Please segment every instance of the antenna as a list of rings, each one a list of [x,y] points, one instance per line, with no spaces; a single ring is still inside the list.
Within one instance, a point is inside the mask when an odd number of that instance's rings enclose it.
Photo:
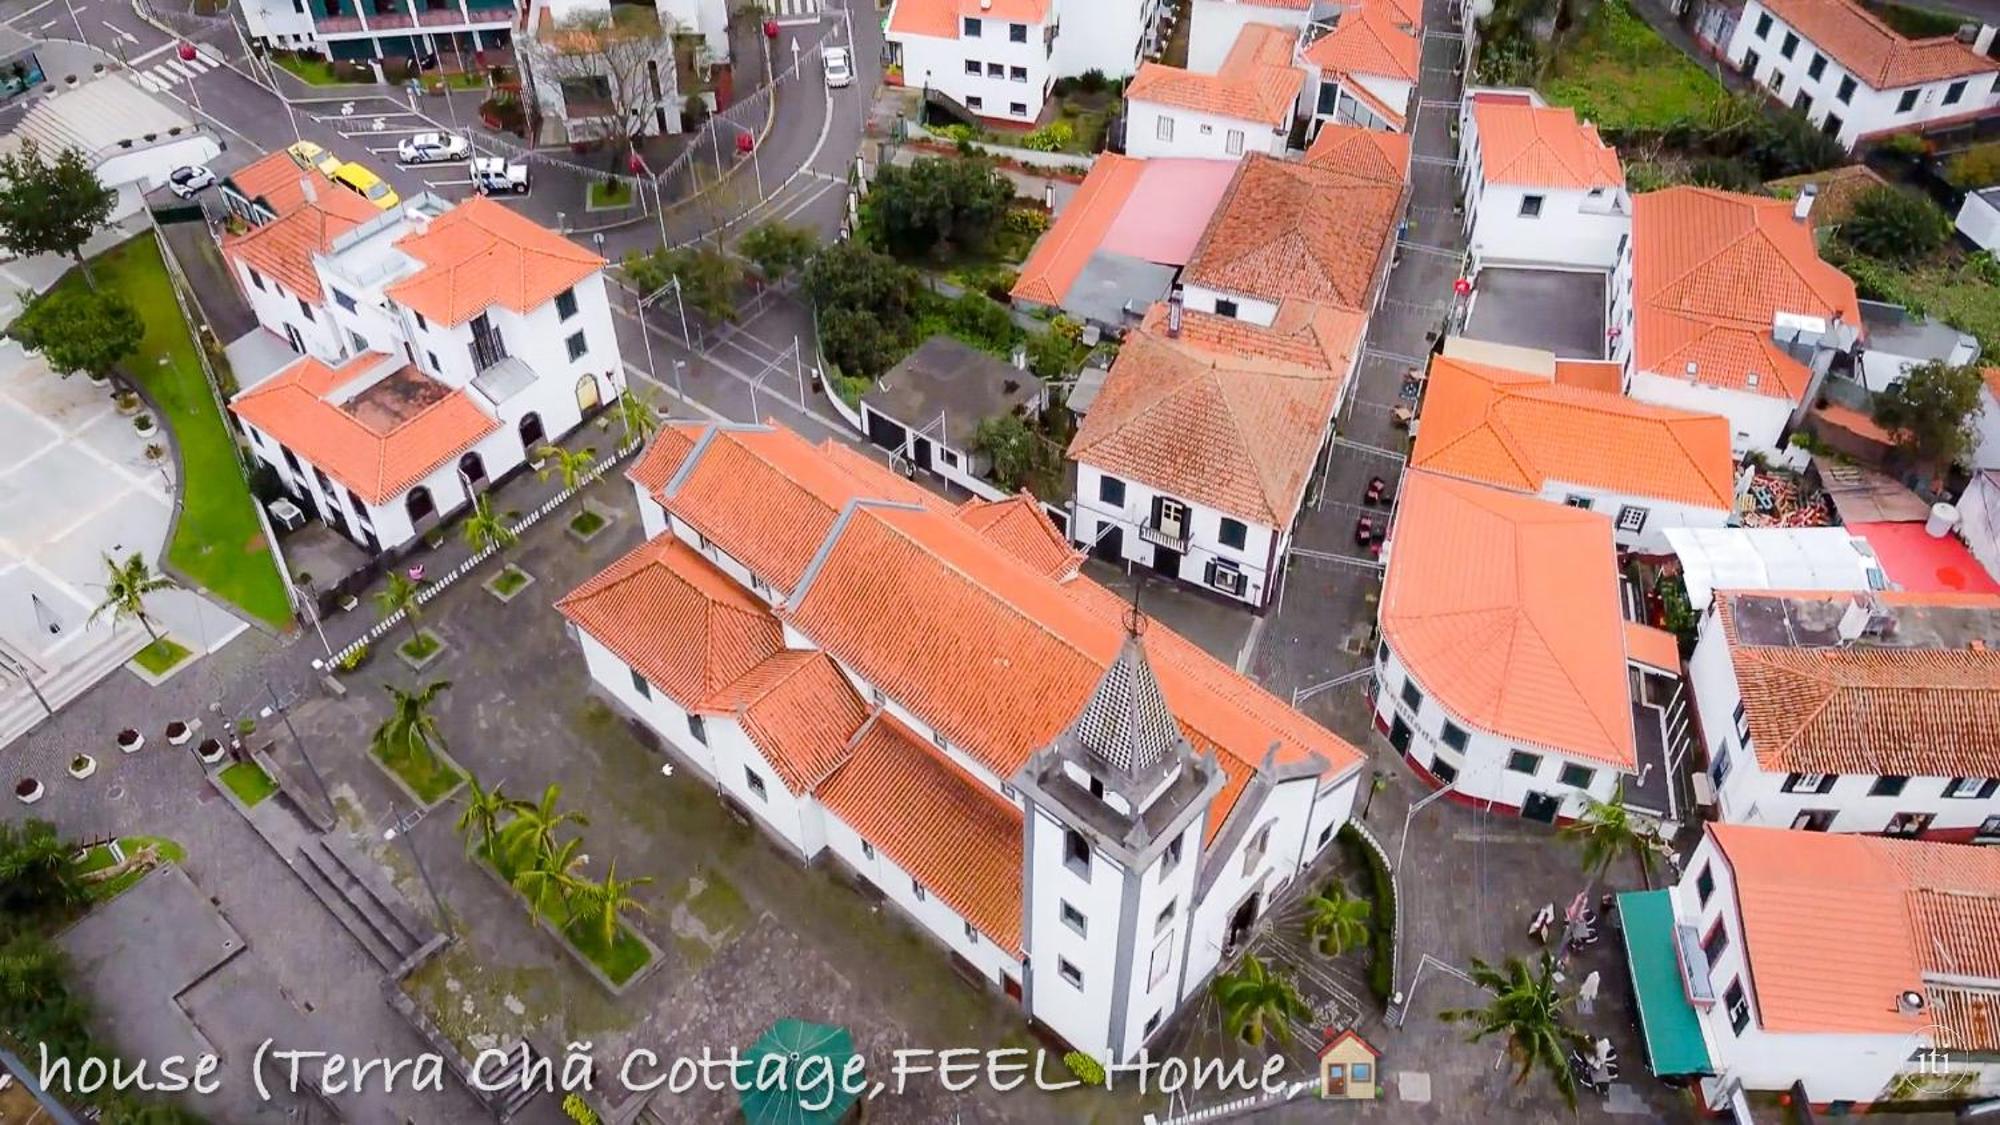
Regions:
[[[1124,623],[1128,638],[1137,639],[1143,635],[1147,626],[1147,619],[1141,609],[1141,597],[1146,577],[1143,573],[1135,573],[1131,604],[1125,614]]]

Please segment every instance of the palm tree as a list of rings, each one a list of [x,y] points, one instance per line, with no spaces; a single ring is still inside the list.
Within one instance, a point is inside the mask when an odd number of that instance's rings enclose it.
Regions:
[[[605,947],[609,948],[615,942],[620,913],[648,913],[647,908],[629,894],[632,890],[653,883],[651,876],[619,881],[616,875],[616,862],[614,858],[602,882],[596,883],[583,881],[574,889],[578,908],[575,917],[594,920]]]
[[[489,548],[500,550],[511,546],[518,541],[518,533],[493,511],[489,495],[481,494],[474,499],[472,510],[467,516],[463,528],[464,539],[474,551],[483,551]]]
[[[527,898],[532,917],[547,917],[552,901],[567,903],[587,882],[578,873],[583,861],[578,852],[582,841],[573,838],[546,854],[534,857],[530,865],[520,868],[513,878],[513,886]]]
[[[1475,957],[1470,974],[1473,983],[1492,995],[1485,1007],[1442,1011],[1444,1021],[1475,1026],[1469,1041],[1476,1043],[1495,1033],[1506,1033],[1508,1051],[1519,1064],[1514,1083],[1523,1083],[1538,1067],[1548,1069],[1569,1107],[1575,1109],[1575,1083],[1566,1052],[1582,1042],[1583,1036],[1563,1023],[1563,1008],[1566,1002],[1555,987],[1553,957],[1544,951],[1538,970],[1531,970],[1520,957],[1509,957],[1499,969]]]
[[[503,820],[531,808],[528,802],[505,795],[499,784],[490,790],[483,789],[476,776],[468,775],[465,803],[454,825],[455,831],[465,838],[468,851],[481,850],[494,857],[497,838]]]
[[[376,729],[372,737],[372,746],[377,755],[389,760],[405,754],[415,759],[435,763],[434,750],[444,750],[445,741],[436,717],[429,709],[439,696],[451,686],[450,681],[439,680],[430,683],[413,692],[406,692],[393,686],[386,687],[392,698],[392,712]]]
[[[109,613],[114,623],[127,618],[137,619],[154,643],[158,643],[161,638],[151,621],[145,602],[145,596],[175,586],[171,579],[153,572],[141,553],[135,551],[120,565],[107,554],[102,556],[108,581],[104,584],[106,595],[88,620],[92,622]]]
[[[1267,1020],[1274,1021],[1272,1027],[1281,1042],[1289,1042],[1290,1032],[1287,1025],[1290,1020],[1310,1020],[1311,1012],[1290,981],[1272,974],[1259,958],[1249,954],[1235,973],[1219,975],[1210,987],[1222,1008],[1225,1028],[1253,1046],[1261,1046],[1264,1040]]]
[[[660,429],[662,422],[656,402],[652,394],[643,388],[628,385],[619,401],[619,416],[625,432],[627,445],[647,440]]]
[[[595,449],[588,447],[574,452],[553,444],[546,444],[536,451],[537,460],[554,461],[554,465],[545,465],[538,473],[538,479],[547,480],[553,472],[560,475],[565,491],[575,490],[583,476],[596,461]]]
[[[531,804],[524,802],[517,819],[519,835],[513,840],[508,859],[514,871],[522,871],[538,864],[542,858],[556,854],[555,833],[567,823],[586,827],[590,820],[582,813],[557,811],[556,804],[560,795],[560,786],[551,783],[545,789],[538,803]]]
[[[401,612],[410,628],[413,642],[421,643],[420,621],[422,604],[419,596],[423,588],[423,584],[400,571],[391,571],[384,589],[373,595],[384,621]]]
[[[1650,876],[1655,857],[1654,834],[1639,824],[1623,803],[1622,784],[1615,788],[1609,802],[1599,801],[1586,795],[1586,806],[1581,816],[1560,830],[1560,834],[1577,842],[1581,850],[1585,869],[1593,882],[1603,877],[1614,862],[1621,856],[1630,854],[1638,861],[1643,879]]]
[[[1368,927],[1373,915],[1373,906],[1369,900],[1351,896],[1343,883],[1335,882],[1327,885],[1320,893],[1307,897],[1303,904],[1308,912],[1306,923],[1307,936],[1317,941],[1321,952],[1326,956],[1335,957],[1364,943],[1368,936]]]

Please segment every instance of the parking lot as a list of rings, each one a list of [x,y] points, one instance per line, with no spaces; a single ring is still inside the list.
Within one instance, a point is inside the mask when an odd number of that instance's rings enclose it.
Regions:
[[[1467,337],[1490,342],[1545,349],[1564,359],[1604,359],[1607,275],[1598,273],[1494,267],[1480,271],[1464,331]]]

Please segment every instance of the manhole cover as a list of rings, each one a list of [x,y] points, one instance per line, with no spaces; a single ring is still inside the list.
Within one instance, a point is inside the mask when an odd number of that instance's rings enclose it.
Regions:
[[[125,794],[122,786],[114,785],[107,789],[106,794],[107,800],[114,801],[121,800]]]

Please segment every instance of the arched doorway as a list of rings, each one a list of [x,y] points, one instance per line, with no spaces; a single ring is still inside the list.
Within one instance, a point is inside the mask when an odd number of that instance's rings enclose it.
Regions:
[[[587,415],[598,407],[601,401],[599,384],[595,376],[586,372],[578,380],[574,391],[580,414]]]
[[[427,487],[419,485],[409,492],[405,502],[406,512],[413,525],[436,513],[434,501]]]
[[[534,457],[534,451],[546,442],[546,435],[542,421],[537,413],[531,412],[522,417],[517,427],[524,450],[529,457]]]
[[[476,451],[469,451],[459,459],[458,468],[466,483],[469,490],[474,486],[486,480],[487,476],[481,455]]]

